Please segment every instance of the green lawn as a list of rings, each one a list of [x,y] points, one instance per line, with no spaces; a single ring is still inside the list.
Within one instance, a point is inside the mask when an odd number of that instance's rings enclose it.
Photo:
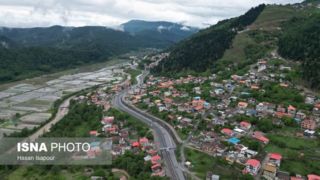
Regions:
[[[193,149],[187,148],[185,148],[185,152],[186,160],[191,162],[192,166],[191,171],[196,173],[197,176],[202,179],[205,179],[207,172],[210,171],[214,173],[215,174],[220,175],[220,179],[233,179],[237,177],[240,177],[241,175],[240,169],[236,170],[235,166],[227,164],[224,160],[220,159],[214,157],[199,151]]]
[[[250,26],[253,28],[263,28],[264,30],[273,29],[276,27],[280,26],[281,22],[282,22],[291,18],[297,15],[297,13],[294,9],[293,7],[287,6],[280,6],[268,5],[264,10],[258,17],[256,21]]]
[[[42,170],[45,168],[41,167],[36,168],[34,165],[33,167],[21,166],[16,170],[11,173],[6,179],[11,180],[16,180],[21,179],[30,180],[46,179],[55,180],[71,180],[75,179],[84,180],[90,179],[90,177],[86,177],[82,172],[78,171],[69,171],[65,170],[57,172],[49,168],[49,170]]]
[[[270,143],[266,146],[265,151],[270,152],[274,152],[282,154],[283,160],[280,169],[286,171],[299,174],[306,175],[310,173],[316,173],[320,172],[320,148],[319,140],[313,140],[301,138],[291,136],[271,135],[267,135],[270,139]]]

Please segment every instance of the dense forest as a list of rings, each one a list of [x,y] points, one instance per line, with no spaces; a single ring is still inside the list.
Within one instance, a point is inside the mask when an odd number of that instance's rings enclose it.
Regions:
[[[165,48],[189,36],[196,31],[191,31],[183,34],[179,34],[175,31],[167,30],[158,31],[153,29],[139,31],[134,35],[128,32],[98,26],[72,27],[53,26],[46,28],[0,28],[0,83],[22,79],[69,68],[85,64],[106,61],[108,58],[142,48]]]
[[[216,60],[222,57],[225,50],[229,48],[231,44],[233,39],[238,31],[242,30],[253,22],[263,10],[266,6],[263,4],[251,9],[246,13],[240,17],[234,18],[227,20],[222,21],[213,26],[201,31],[190,38],[177,44],[176,46],[172,48],[170,56],[159,64],[158,68],[152,69],[153,73],[159,73],[174,74],[182,70],[191,70],[201,72],[213,67]]]
[[[302,74],[304,79],[308,81],[313,88],[320,88],[320,26],[320,14],[316,14],[303,18],[293,18],[288,22],[284,24],[284,31],[279,40],[279,52],[283,57],[295,60],[298,60],[302,62]]]

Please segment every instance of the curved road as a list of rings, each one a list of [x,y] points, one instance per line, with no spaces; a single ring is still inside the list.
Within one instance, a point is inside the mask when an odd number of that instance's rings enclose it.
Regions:
[[[185,178],[183,174],[183,170],[181,169],[174,152],[176,145],[173,139],[168,131],[158,123],[151,118],[145,115],[141,112],[136,109],[131,107],[131,106],[125,99],[128,89],[126,89],[115,96],[113,100],[113,106],[121,110],[126,112],[140,120],[145,123],[151,128],[154,130],[155,134],[155,140],[159,142],[159,146],[164,161],[167,169],[167,174],[174,180],[184,180]],[[146,75],[144,72],[143,74],[137,77],[138,81],[138,86],[142,84],[143,80]]]

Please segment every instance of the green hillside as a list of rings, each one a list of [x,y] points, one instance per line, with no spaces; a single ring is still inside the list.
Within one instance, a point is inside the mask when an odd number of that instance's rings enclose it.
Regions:
[[[261,58],[268,56],[277,52],[283,57],[289,59],[297,60],[302,62],[302,78],[308,82],[314,88],[319,88],[320,80],[320,65],[319,61],[320,43],[320,16],[319,1],[312,1],[289,5],[272,5],[262,6],[249,10],[245,15],[235,18],[223,21],[194,35],[188,40],[184,41],[173,48],[169,57],[161,62],[159,66],[151,71],[163,75],[179,75],[188,73],[195,74],[205,71],[209,73],[219,73],[224,77],[229,77],[233,73],[242,74],[248,70],[249,66]],[[241,20],[247,20],[247,24],[241,24]]]
[[[0,32],[0,83],[18,80],[74,67],[81,65],[105,61],[114,56],[143,48],[166,48],[172,45],[194,33],[196,31],[189,31],[181,35],[175,31],[166,31],[160,32],[152,30],[145,31],[139,29],[134,36],[129,32],[116,30],[100,26],[71,27],[55,26],[51,27],[37,28],[9,28],[1,27]],[[146,26],[153,27],[160,24],[155,22],[149,22]]]
[[[205,71],[213,67],[216,60],[222,57],[226,49],[228,49],[232,43],[232,41],[238,32],[242,30],[247,26],[254,22],[258,16],[263,10],[265,7],[265,5],[261,5],[251,9],[243,15],[238,17],[222,21],[215,25],[201,31],[193,36],[189,39],[180,43],[171,50],[169,58],[161,62],[157,68],[153,69],[153,72],[158,73],[174,74],[182,70],[188,70],[200,72]]]

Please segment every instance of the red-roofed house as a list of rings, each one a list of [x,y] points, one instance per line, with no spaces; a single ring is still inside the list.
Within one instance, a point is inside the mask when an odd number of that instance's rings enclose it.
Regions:
[[[132,147],[140,147],[140,146],[139,142],[136,141],[132,143]]]
[[[148,138],[144,137],[139,139],[139,143],[143,146],[148,146],[149,145],[149,141]]]
[[[162,169],[161,164],[157,163],[153,165],[152,164],[151,168],[153,172],[157,171]]]
[[[320,180],[320,176],[318,175],[313,174],[309,174],[308,176],[307,174],[308,180]]]
[[[269,162],[275,164],[279,167],[282,159],[282,155],[278,153],[270,153],[269,156]]]
[[[250,123],[246,121],[241,121],[240,124],[240,128],[245,130],[249,130],[251,127],[251,123]]]
[[[112,124],[114,119],[114,116],[110,116],[108,117],[104,117],[101,122],[103,124]]]
[[[92,136],[98,136],[98,132],[93,130],[94,131],[90,131],[89,134]]]
[[[252,136],[254,138],[261,142],[263,142],[265,144],[269,143],[269,139],[264,136],[261,132],[257,131],[255,131]]]
[[[296,108],[294,106],[290,105],[289,105],[288,109],[288,113],[292,115],[293,116],[295,116],[296,110]]]
[[[151,159],[152,164],[162,163],[161,162],[161,157],[158,155],[154,155],[156,156],[152,156]]]
[[[239,102],[238,104],[238,108],[243,109],[247,108],[248,104],[249,103],[243,102]]]
[[[233,136],[234,133],[233,130],[232,130],[228,128],[224,128],[221,130],[221,134],[222,133],[229,136]]]
[[[245,169],[243,171],[244,174],[247,174],[248,173],[252,175],[257,175],[257,174],[261,167],[261,165],[260,161],[259,161],[255,159],[250,159],[248,160],[247,160]]]
[[[275,116],[279,118],[286,117],[290,117],[293,115],[283,112],[277,112],[276,111]]]

